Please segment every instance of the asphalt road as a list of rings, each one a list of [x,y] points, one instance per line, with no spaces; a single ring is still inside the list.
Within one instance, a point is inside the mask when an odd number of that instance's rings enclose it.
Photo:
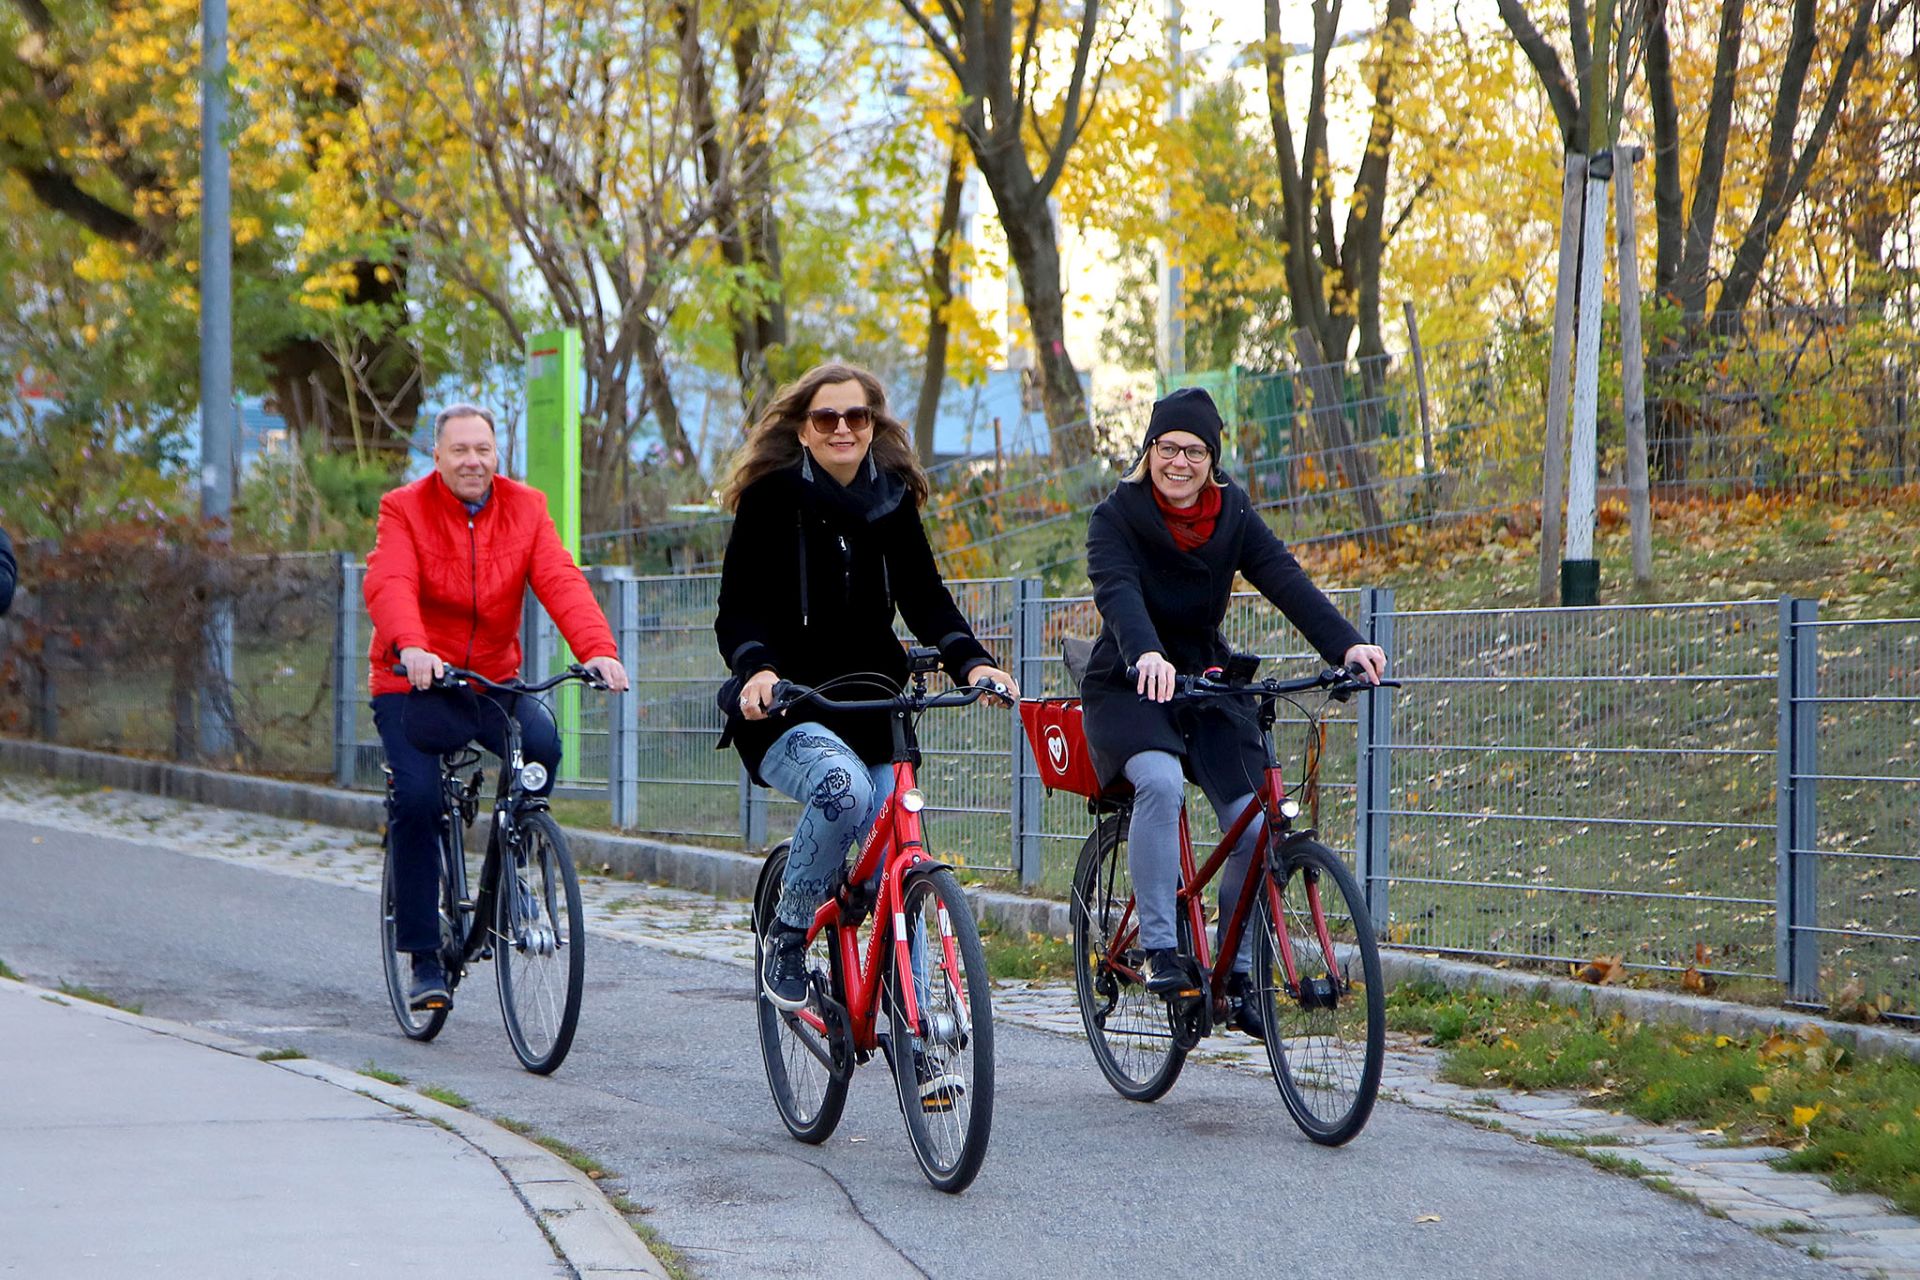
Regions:
[[[371,1064],[462,1093],[484,1114],[526,1122],[597,1156],[700,1278],[854,1276],[1023,1277],[1313,1274],[1317,1277],[1795,1277],[1845,1274],[1675,1199],[1561,1153],[1384,1102],[1359,1140],[1336,1151],[1313,1146],[1294,1129],[1269,1081],[1193,1063],[1167,1099],[1143,1107],[1111,1093],[1079,1040],[1001,1024],[993,1147],[977,1183],[958,1198],[931,1191],[912,1162],[889,1083],[878,1063],[859,1074],[840,1131],[817,1149],[790,1140],[769,1101],[753,1032],[750,973],[737,965],[691,960],[596,935],[591,941],[585,1006],[572,1057],[552,1079],[520,1072],[503,1035],[489,970],[475,969],[441,1038],[427,1046],[405,1041],[393,1025],[379,971],[376,895],[116,839],[0,820],[0,958],[29,981],[85,983],[161,1017],[187,1021],[354,1068]]]

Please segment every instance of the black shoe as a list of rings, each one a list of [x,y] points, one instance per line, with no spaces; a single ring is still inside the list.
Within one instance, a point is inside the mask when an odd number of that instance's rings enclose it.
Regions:
[[[1197,992],[1197,988],[1183,959],[1175,948],[1157,948],[1146,951],[1140,970],[1147,992],[1158,995],[1170,995],[1192,991]]]
[[[772,1003],[784,1010],[798,1010],[807,1003],[809,992],[805,962],[806,932],[776,921],[765,937],[762,976],[763,992]]]
[[[951,1110],[965,1093],[965,1083],[962,1078],[935,1061],[922,1050],[916,1049],[913,1055],[921,1107],[924,1112],[943,1112]]]
[[[429,952],[419,952],[412,955],[412,979],[409,994],[409,1008],[414,1011],[425,1012],[449,1009],[451,1005],[451,995],[445,969],[438,954]]]
[[[1255,1039],[1265,1042],[1264,1008],[1258,992],[1249,990],[1249,974],[1235,972],[1230,975],[1226,987],[1229,1003],[1229,1023]]]

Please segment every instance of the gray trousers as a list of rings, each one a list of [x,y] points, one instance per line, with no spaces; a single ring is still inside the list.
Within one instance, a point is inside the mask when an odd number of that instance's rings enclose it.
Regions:
[[[1179,814],[1184,803],[1186,782],[1180,757],[1163,751],[1142,751],[1129,758],[1123,769],[1135,792],[1128,841],[1129,865],[1143,946],[1146,950],[1177,947],[1176,904],[1180,873],[1179,850]],[[1219,918],[1215,941],[1216,952],[1223,941],[1265,819],[1262,815],[1251,822],[1227,860],[1219,879]],[[1223,830],[1238,816],[1254,793],[1248,792],[1234,799],[1207,794]],[[1254,931],[1250,926],[1244,933],[1232,969],[1244,973],[1250,969]]]

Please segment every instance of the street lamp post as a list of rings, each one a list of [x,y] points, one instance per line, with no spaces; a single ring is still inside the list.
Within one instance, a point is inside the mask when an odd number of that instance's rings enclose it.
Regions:
[[[201,163],[202,182],[200,288],[201,512],[218,544],[229,542],[234,472],[234,408],[232,388],[232,310],[230,178],[227,145],[227,0],[202,0]],[[230,754],[233,745],[230,725],[233,622],[230,593],[216,586],[206,641],[208,661],[199,714],[200,750],[205,757],[216,758]]]

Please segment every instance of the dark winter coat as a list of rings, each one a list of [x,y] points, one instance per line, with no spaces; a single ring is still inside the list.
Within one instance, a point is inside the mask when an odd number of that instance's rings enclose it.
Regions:
[[[4,530],[0,528],[0,615],[6,614],[11,606],[17,582],[17,565],[10,540]]]
[[[1149,749],[1183,755],[1189,776],[1225,799],[1241,796],[1256,788],[1265,764],[1263,741],[1248,709],[1235,703],[1161,704],[1141,699],[1124,671],[1144,654],[1158,651],[1184,675],[1224,663],[1231,651],[1220,632],[1237,572],[1279,608],[1330,666],[1363,638],[1314,585],[1292,555],[1253,510],[1245,491],[1229,481],[1212,537],[1194,552],[1179,551],[1155,502],[1150,479],[1122,484],[1092,512],[1088,535],[1088,570],[1104,626],[1093,650],[1082,690],[1085,731],[1103,784],[1112,785],[1132,755]]]
[[[870,673],[874,679],[837,685],[834,694],[847,700],[889,696],[903,688],[908,673],[905,652],[894,631],[895,609],[921,643],[940,648],[945,670],[962,682],[973,668],[994,661],[978,642],[938,573],[915,502],[899,477],[864,465],[852,485],[843,487],[804,455],[799,466],[765,475],[741,493],[724,563],[715,629],[720,652],[737,678],[770,668],[782,679],[817,687],[837,677]],[[729,707],[728,734],[757,781],[759,761],[775,738],[801,719],[817,721],[840,736],[871,766],[892,759],[891,732],[884,712],[834,713],[808,704],[787,715],[748,722]]]

